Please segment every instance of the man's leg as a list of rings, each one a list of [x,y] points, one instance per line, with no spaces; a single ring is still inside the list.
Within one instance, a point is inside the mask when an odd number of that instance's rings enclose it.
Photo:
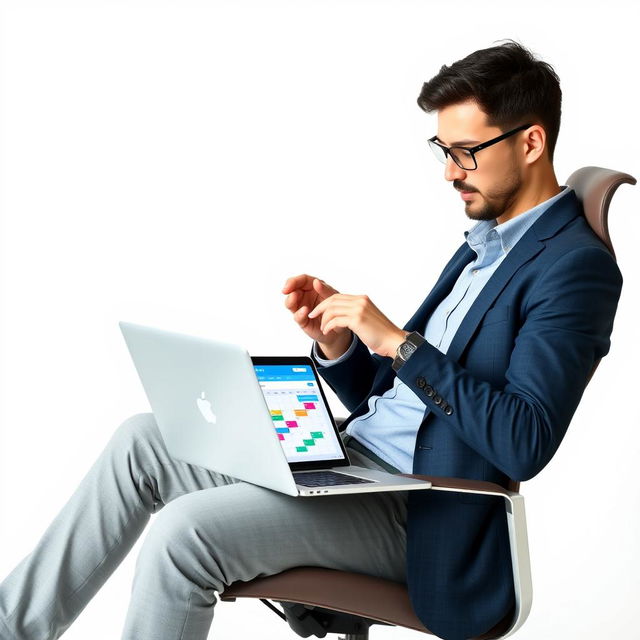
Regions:
[[[177,497],[188,493],[236,482],[232,478],[172,459],[167,452],[153,415],[146,413],[133,416],[121,424],[69,500],[47,529],[33,551],[23,559],[0,585],[0,638],[10,640],[55,640],[68,628],[132,548],[151,516]]]
[[[206,640],[210,627],[217,593],[236,580],[246,581],[260,576],[271,575],[296,566],[316,566],[369,574],[405,582],[405,531],[407,492],[398,492],[304,498],[292,497],[246,483],[239,483],[183,495],[166,506],[155,518],[143,543],[137,561],[131,600],[124,626],[122,640]],[[350,451],[353,464],[379,468],[359,453]]]

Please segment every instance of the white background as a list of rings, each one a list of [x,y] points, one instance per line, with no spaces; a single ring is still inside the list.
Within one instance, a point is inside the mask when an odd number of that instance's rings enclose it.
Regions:
[[[415,103],[421,87],[439,68],[503,38],[515,38],[556,68],[564,93],[562,127],[555,157],[560,184],[578,167],[594,164],[640,175],[637,28],[629,2],[533,3],[459,1],[454,4],[390,0],[266,1],[17,1],[0,3],[0,580],[28,554],[125,417],[149,408],[116,323],[122,319],[243,343],[252,354],[308,354],[310,343],[284,307],[281,287],[288,276],[304,272],[319,276],[344,293],[367,294],[400,327],[412,316],[470,225],[461,200],[426,147],[426,139],[435,133],[436,117],[424,114]],[[534,588],[534,607],[519,639],[639,638],[636,609],[640,589],[639,430],[637,336],[639,188],[623,185],[612,200],[611,230],[625,282],[609,353],[590,384],[559,452],[540,476],[521,486],[526,499]],[[131,553],[64,636],[67,640],[114,640],[122,631],[140,539]],[[219,638],[296,636],[259,602],[219,604],[211,631]],[[407,630],[375,628],[375,638],[425,637]],[[336,416],[347,411],[330,395]]]

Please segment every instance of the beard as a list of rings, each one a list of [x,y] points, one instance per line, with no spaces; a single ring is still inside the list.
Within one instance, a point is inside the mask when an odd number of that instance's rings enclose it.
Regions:
[[[522,180],[515,166],[512,171],[508,174],[499,186],[483,194],[473,188],[469,190],[479,194],[484,200],[483,204],[469,202],[465,203],[465,212],[468,218],[475,221],[483,221],[494,220],[501,216],[515,201],[518,193],[520,192],[522,185]],[[459,190],[467,190],[462,183],[454,180],[453,187]],[[481,206],[476,210],[470,210],[474,206]]]

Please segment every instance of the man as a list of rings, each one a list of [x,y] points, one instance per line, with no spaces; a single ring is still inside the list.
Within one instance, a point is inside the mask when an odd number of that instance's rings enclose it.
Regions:
[[[501,484],[534,476],[554,454],[577,405],[594,362],[606,353],[622,280],[612,258],[587,226],[572,190],[559,188],[551,162],[560,118],[560,89],[554,72],[514,42],[470,54],[425,84],[418,103],[427,111],[438,110],[438,133],[429,144],[446,164],[445,176],[462,195],[468,217],[479,220],[445,269],[432,292],[404,328],[397,327],[365,296],[344,295],[308,274],[288,279],[284,287],[285,303],[302,329],[316,341],[312,350],[323,376],[351,412],[343,435],[354,464],[390,470],[490,480]],[[428,627],[446,639],[456,640],[483,633],[508,613],[513,597],[502,503],[471,497],[399,492],[324,497],[316,500],[293,498],[169,458],[152,415],[139,413],[123,423],[30,555],[24,558],[0,586],[0,638],[11,640],[53,640],[67,629],[132,547],[153,513],[157,514],[141,548],[122,637],[127,640],[205,640],[212,620],[215,595],[231,583],[305,564],[378,575],[408,584],[416,612]]]
[[[613,258],[588,227],[573,189],[559,186],[551,163],[560,123],[561,93],[556,73],[515,42],[474,53],[446,68],[424,86],[417,102],[426,111],[438,112],[438,133],[429,142],[438,159],[445,163],[445,177],[461,195],[468,218],[478,221],[445,268],[431,293],[403,329],[396,326],[364,295],[343,295],[322,281],[305,274],[289,279],[285,286],[286,304],[303,330],[316,341],[312,352],[321,374],[352,413],[344,425],[348,443],[366,455],[403,472],[492,481],[502,485],[532,478],[549,462],[561,442],[596,361],[607,353],[622,280]],[[409,496],[407,532],[407,578],[414,609],[428,628],[442,637],[463,639],[478,635],[502,620],[514,601],[506,524],[502,499],[416,491]],[[398,232],[395,246],[408,251],[420,248],[415,231]],[[399,263],[397,277],[405,276]]]

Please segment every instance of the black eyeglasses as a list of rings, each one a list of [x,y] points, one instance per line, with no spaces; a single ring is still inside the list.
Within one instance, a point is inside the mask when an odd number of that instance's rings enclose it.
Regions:
[[[447,147],[435,141],[437,139],[437,135],[428,140],[429,145],[437,159],[442,163],[446,163],[447,155],[450,155],[454,162],[461,168],[468,171],[477,169],[477,164],[475,154],[479,151],[501,141],[514,134],[533,125],[526,124],[520,126],[497,137],[485,142],[470,148],[458,146]]]

